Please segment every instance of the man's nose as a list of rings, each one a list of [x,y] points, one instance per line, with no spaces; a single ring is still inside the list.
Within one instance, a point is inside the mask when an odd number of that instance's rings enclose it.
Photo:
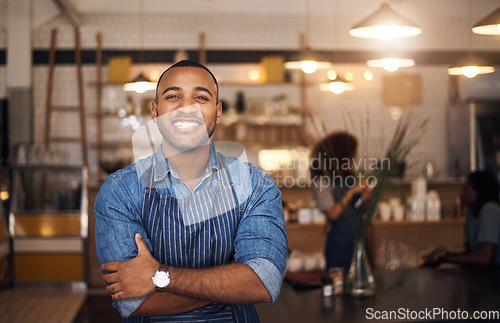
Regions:
[[[183,100],[182,105],[177,109],[180,112],[188,114],[189,113],[198,113],[200,110],[201,112],[199,104],[195,103],[192,99],[186,99],[188,100]],[[189,103],[191,104],[186,104]]]

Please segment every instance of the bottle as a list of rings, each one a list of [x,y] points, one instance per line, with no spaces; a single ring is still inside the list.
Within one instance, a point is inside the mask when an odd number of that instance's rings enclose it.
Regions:
[[[326,275],[321,277],[322,287],[322,296],[325,297],[331,297],[333,293],[333,281],[330,275]]]
[[[235,106],[237,112],[239,113],[243,113],[245,110],[245,100],[244,95],[242,91],[239,91],[237,94]]]

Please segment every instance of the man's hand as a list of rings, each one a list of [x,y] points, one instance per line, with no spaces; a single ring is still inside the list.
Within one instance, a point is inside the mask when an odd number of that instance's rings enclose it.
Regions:
[[[151,254],[145,242],[139,233],[135,234],[135,240],[138,250],[138,255],[134,258],[130,260],[105,263],[100,267],[104,271],[109,271],[113,273],[103,275],[104,281],[109,284],[106,289],[111,293],[113,300],[144,297],[155,292],[155,288],[152,279],[160,264]]]

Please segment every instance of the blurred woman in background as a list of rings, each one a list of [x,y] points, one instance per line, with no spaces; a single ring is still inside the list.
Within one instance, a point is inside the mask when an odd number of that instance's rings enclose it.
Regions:
[[[478,171],[470,174],[463,185],[460,195],[462,207],[466,207],[466,241],[465,252],[459,253],[453,253],[442,247],[436,249],[428,255],[424,257],[424,265],[438,265],[442,263],[451,263],[463,265],[483,266],[488,265],[500,265],[500,213],[499,198],[500,190],[498,182],[492,173],[485,171]]]

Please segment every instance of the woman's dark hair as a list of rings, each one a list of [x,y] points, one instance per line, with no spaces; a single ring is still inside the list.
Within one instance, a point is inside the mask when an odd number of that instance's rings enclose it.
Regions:
[[[477,196],[476,200],[473,204],[478,213],[481,209],[483,205],[490,201],[492,201],[499,205],[500,186],[498,182],[494,175],[490,172],[486,171],[477,171],[472,173],[468,176],[468,180],[472,188],[477,192]]]
[[[200,63],[195,61],[189,60],[181,60],[171,66],[162,73],[157,82],[155,103],[156,102],[157,104],[158,100],[158,87],[163,76],[166,72],[174,68],[183,67],[194,67],[203,69],[207,71],[211,76],[212,77],[217,89],[216,99],[218,102],[219,91],[219,87],[218,82],[214,75],[213,74],[207,67]]]
[[[343,178],[354,174],[352,167],[352,163],[357,151],[358,143],[356,138],[352,135],[343,131],[336,131],[331,133],[319,141],[312,150],[311,175],[320,177],[326,175],[331,176],[335,176],[339,175]]]

